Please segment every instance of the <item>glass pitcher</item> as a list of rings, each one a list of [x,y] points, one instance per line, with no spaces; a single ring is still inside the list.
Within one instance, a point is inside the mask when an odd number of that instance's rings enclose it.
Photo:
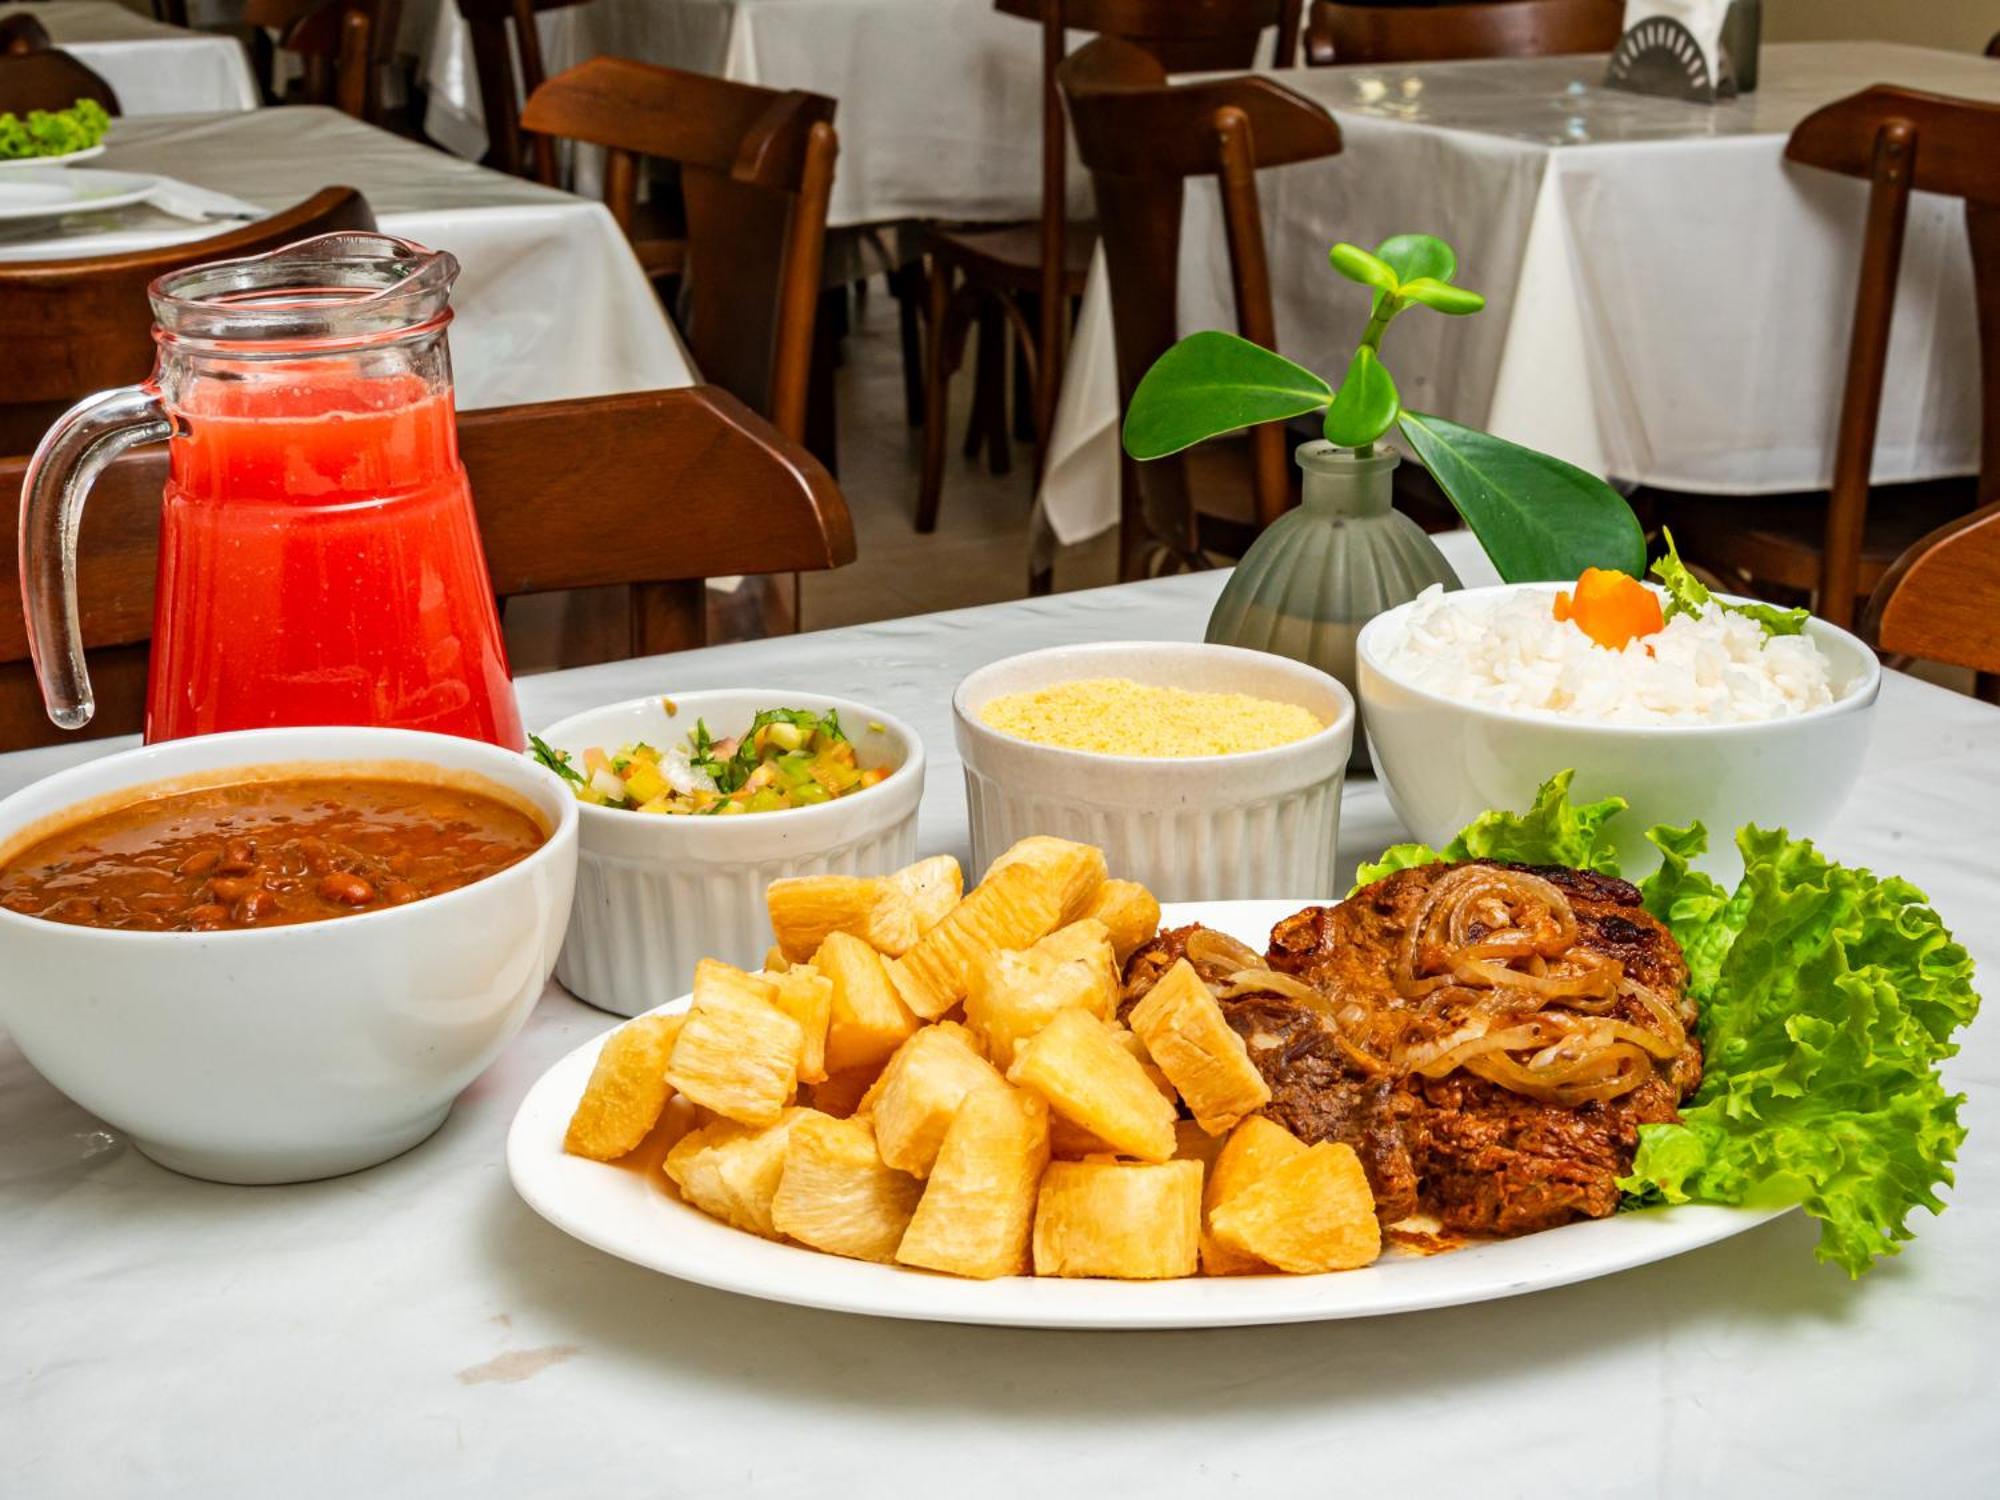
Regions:
[[[168,441],[145,734],[148,741],[279,724],[385,725],[452,733],[521,749],[524,739],[457,439],[447,336],[455,258],[377,233],[340,232],[303,241],[268,254],[163,275],[149,287],[159,356],[150,382],[97,395],[69,410],[44,438],[26,473],[18,555],[31,652],[51,719],[67,729],[88,723],[94,708],[79,626],[75,554],[83,505],[97,472],[128,446]]]

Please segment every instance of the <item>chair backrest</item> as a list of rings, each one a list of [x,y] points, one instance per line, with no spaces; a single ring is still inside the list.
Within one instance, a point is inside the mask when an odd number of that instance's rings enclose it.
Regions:
[[[1920,191],[1965,200],[1981,359],[1981,503],[2000,500],[2000,150],[2000,106],[1879,85],[1816,111],[1795,128],[1786,147],[1787,159],[1869,181],[1870,187],[1823,551],[1818,613],[1837,624],[1849,625],[1854,613],[1873,456],[1910,195]]]
[[[642,157],[678,163],[687,222],[682,332],[704,378],[731,391],[794,440],[804,435],[814,321],[821,283],[826,217],[837,148],[833,100],[815,94],[777,91],[602,55],[552,78],[532,95],[522,113],[523,130],[605,146],[605,201],[621,227],[631,232]]]
[[[403,0],[246,0],[244,22],[277,32],[277,47],[295,54],[303,61],[302,95],[309,102],[334,105],[355,118],[378,124],[381,118],[380,75],[394,57]]]
[[[1296,59],[1302,0],[994,0],[999,12],[1038,22],[1042,30],[1042,86],[1043,90],[1040,327],[1038,331],[1038,430],[1045,453],[1060,387],[1067,319],[1065,285],[1067,246],[1067,137],[1056,73],[1067,52],[1067,33],[1075,29],[1128,42],[1149,51],[1170,71],[1224,71],[1251,67],[1265,28],[1276,26],[1275,65],[1288,68]]]
[[[1883,576],[1867,608],[1860,631],[1881,650],[1970,668],[1990,679],[2000,673],[2000,503],[1993,502],[1934,531],[1907,549]]]
[[[91,99],[115,116],[121,111],[116,93],[104,78],[66,52],[54,48],[42,23],[31,15],[17,14],[0,21],[0,111],[24,115],[31,110],[56,110],[70,107],[82,99]]]
[[[9,354],[0,364],[0,454],[28,453],[60,412],[93,392],[144,380],[153,366],[152,318],[146,289],[155,278],[187,266],[263,253],[304,238],[338,230],[375,228],[366,200],[352,187],[329,187],[283,213],[204,239],[136,252],[76,259],[0,262],[0,344]]]
[[[569,8],[586,0],[455,0],[470,35],[488,142],[483,164],[518,175],[536,175],[547,181],[553,177],[553,157],[541,155],[547,145],[538,146],[532,165],[521,132],[521,105],[547,81],[539,33],[533,19],[538,13]]]
[[[1544,56],[1611,51],[1621,38],[1624,0],[1487,0],[1483,3],[1407,6],[1314,0],[1307,24],[1305,48],[1309,65],[1447,61],[1483,58]]]
[[[1240,334],[1268,348],[1276,348],[1275,321],[1255,176],[1259,168],[1329,157],[1343,148],[1339,127],[1324,108],[1266,77],[1248,77],[1170,85],[1159,61],[1144,49],[1100,38],[1066,59],[1058,73],[1083,162],[1092,177],[1112,299],[1121,411],[1147,370],[1175,342],[1180,233],[1185,179],[1212,175],[1219,180]],[[1139,467],[1138,503],[1147,531],[1187,558],[1196,552],[1195,514],[1183,461],[1169,457]],[[1275,520],[1289,499],[1288,461],[1282,424],[1253,429],[1253,480],[1259,522]]]
[[[54,44],[42,21],[30,11],[18,10],[0,18],[0,56],[18,56],[51,50]]]
[[[854,560],[855,546],[849,513],[833,479],[819,462],[724,391],[707,386],[460,413],[459,450],[470,476],[488,571],[501,599],[572,588],[633,584],[633,654],[684,650],[703,641],[703,580],[711,576],[828,569]],[[127,733],[141,724],[166,449],[158,446],[120,456],[99,475],[87,506],[78,549],[80,615],[99,706],[89,734]],[[47,720],[30,667],[18,583],[11,568],[0,572],[0,751],[64,738]],[[0,459],[0,494],[18,496],[26,461]],[[553,497],[568,497],[583,524],[559,524]]]

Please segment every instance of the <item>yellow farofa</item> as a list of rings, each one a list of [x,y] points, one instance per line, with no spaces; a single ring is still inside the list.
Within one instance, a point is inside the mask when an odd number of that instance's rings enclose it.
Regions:
[[[996,698],[980,709],[979,719],[990,728],[1031,742],[1099,754],[1165,758],[1203,757],[1263,750],[1305,739],[1326,727],[1316,715],[1303,707],[1238,693],[1214,693],[1143,684],[1122,677],[1078,680]]]

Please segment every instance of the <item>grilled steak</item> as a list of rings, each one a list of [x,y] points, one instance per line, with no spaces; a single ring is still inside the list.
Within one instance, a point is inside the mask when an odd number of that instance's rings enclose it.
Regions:
[[[1633,984],[1583,1003],[1548,1000],[1548,1013],[1569,1005],[1659,1036],[1662,1022],[1631,989],[1639,985],[1670,1004],[1679,1022],[1647,1060],[1636,1084],[1609,1098],[1551,1103],[1460,1068],[1427,1078],[1399,1060],[1443,1052],[1493,992],[1456,986],[1448,972],[1425,985],[1407,983],[1412,928],[1434,906],[1438,884],[1463,866],[1436,864],[1398,872],[1335,906],[1306,908],[1275,927],[1266,961],[1327,997],[1323,1008],[1280,995],[1249,994],[1222,1000],[1225,1013],[1274,1091],[1264,1112],[1308,1142],[1336,1139],[1354,1147],[1367,1172],[1385,1225],[1422,1209],[1464,1234],[1513,1234],[1613,1212],[1620,1197],[1614,1180],[1630,1168],[1640,1123],[1669,1121],[1700,1079],[1701,1058],[1684,992],[1686,965],[1670,934],[1642,908],[1636,888],[1611,877],[1559,868],[1520,871],[1556,888],[1574,922],[1574,938],[1552,943],[1544,927],[1532,968],[1553,978],[1604,971],[1607,959]],[[1190,929],[1177,929],[1135,954],[1127,967],[1128,996],[1135,999],[1186,950]],[[1477,905],[1459,938],[1474,946],[1523,936],[1508,929],[1508,909],[1490,901]],[[1448,967],[1450,946],[1420,931],[1415,947],[1423,973]]]

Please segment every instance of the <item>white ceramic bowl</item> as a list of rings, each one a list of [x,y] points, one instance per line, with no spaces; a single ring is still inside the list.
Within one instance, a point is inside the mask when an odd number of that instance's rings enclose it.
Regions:
[[[854,701],[786,688],[695,691],[673,696],[636,699],[572,716],[549,727],[541,737],[580,764],[584,751],[643,741],[661,748],[683,742],[701,718],[718,739],[744,729],[759,710],[777,707],[836,710],[863,766],[889,765],[895,771],[879,785],[818,806],[725,817],[657,816],[582,805],[577,895],[556,977],[579,998],[620,1015],[636,1015],[689,991],[696,961],[708,956],[754,970],[773,941],[764,890],[773,879],[797,875],[886,873],[916,858],[916,817],[923,790],[924,753],[915,732],[901,722]]]
[[[543,847],[512,867],[460,889],[401,906],[311,924],[200,933],[89,929],[0,910],[0,1018],[34,1067],[73,1100],[128,1134],[148,1157],[186,1174],[233,1183],[304,1181],[366,1168],[418,1144],[443,1123],[457,1094],[490,1065],[525,1021],[548,979],[567,918],[574,876],[578,808],[561,780],[521,755],[492,745],[426,733],[368,728],[283,728],[184,739],[119,753],[61,772],[0,801],[0,851],[69,809],[150,785],[226,783],[232,769],[269,766],[419,779],[436,770],[485,782],[531,808],[552,832]]]
[[[1549,775],[1573,768],[1575,801],[1622,795],[1631,805],[1611,826],[1623,873],[1635,877],[1657,867],[1658,857],[1643,835],[1655,824],[1704,823],[1711,848],[1702,868],[1731,879],[1741,868],[1732,837],[1745,822],[1813,837],[1824,833],[1856,783],[1868,745],[1881,676],[1877,657],[1856,636],[1818,619],[1809,621],[1806,633],[1829,659],[1835,702],[1790,718],[1726,725],[1608,725],[1464,703],[1399,681],[1383,666],[1383,653],[1400,637],[1413,602],[1386,612],[1367,624],[1357,642],[1358,682],[1374,761],[1399,819],[1419,840],[1438,846],[1488,808],[1524,809]],[[1555,584],[1522,584],[1466,591],[1460,598],[1475,599],[1518,588],[1553,594]]]
[[[1334,677],[1290,658],[1227,646],[1169,642],[1125,642],[1051,648],[1001,660],[969,675],[954,694],[955,734],[965,769],[973,858],[978,872],[1020,837],[1046,833],[1096,844],[1105,850],[1111,875],[1144,883],[1162,901],[1333,896],[1341,789],[1355,722],[1354,700]],[[989,728],[979,717],[994,698],[1089,678],[1116,678],[1206,692],[1237,692],[1306,707],[1327,725],[1319,734],[1277,748],[1237,754],[1179,759],[1104,755],[1037,744]]]

